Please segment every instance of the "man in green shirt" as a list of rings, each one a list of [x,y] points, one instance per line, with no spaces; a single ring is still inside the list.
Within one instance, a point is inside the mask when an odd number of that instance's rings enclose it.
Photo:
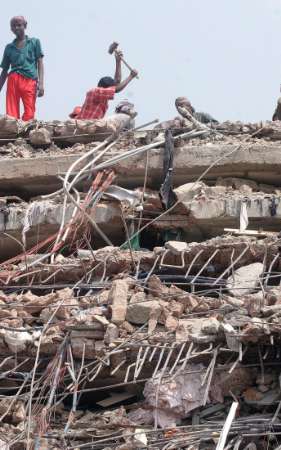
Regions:
[[[11,29],[17,38],[14,41],[6,46],[1,64],[2,72],[0,76],[0,91],[1,91],[7,79],[6,111],[7,115],[20,119],[20,99],[23,103],[24,109],[22,120],[27,121],[32,120],[35,115],[35,110],[36,96],[40,97],[44,95],[44,77],[43,56],[40,40],[36,38],[29,38],[25,33],[27,23],[24,17],[20,16],[16,16],[11,19]]]

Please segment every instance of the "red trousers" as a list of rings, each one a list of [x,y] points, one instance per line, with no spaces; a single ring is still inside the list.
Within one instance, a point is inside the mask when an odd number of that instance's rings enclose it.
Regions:
[[[21,120],[28,121],[34,118],[35,112],[35,108],[37,88],[37,81],[23,76],[17,73],[11,73],[8,77],[6,100],[6,111],[7,115],[20,119],[20,101],[21,99],[24,107],[24,113]]]

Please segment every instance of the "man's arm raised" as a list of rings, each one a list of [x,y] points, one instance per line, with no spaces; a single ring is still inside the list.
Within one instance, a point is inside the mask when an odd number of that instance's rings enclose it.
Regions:
[[[118,84],[117,84],[115,88],[115,92],[117,93],[121,91],[129,84],[131,80],[138,76],[138,72],[136,70],[132,70],[129,76],[124,80]]]

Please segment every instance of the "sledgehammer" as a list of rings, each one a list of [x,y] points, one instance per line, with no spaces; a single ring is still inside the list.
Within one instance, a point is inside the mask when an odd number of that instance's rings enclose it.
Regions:
[[[119,43],[115,42],[114,42],[109,46],[108,53],[111,54],[115,53],[118,47]],[[125,66],[131,71],[133,70],[131,66],[125,61],[123,57],[121,57],[121,59]],[[139,78],[138,76],[135,78]]]

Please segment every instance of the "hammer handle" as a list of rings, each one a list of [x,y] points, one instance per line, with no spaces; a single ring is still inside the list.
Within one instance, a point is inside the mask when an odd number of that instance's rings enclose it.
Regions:
[[[127,68],[131,71],[133,70],[131,66],[125,61],[123,57],[122,56],[121,60]],[[139,76],[135,77],[138,79],[139,79]]]

